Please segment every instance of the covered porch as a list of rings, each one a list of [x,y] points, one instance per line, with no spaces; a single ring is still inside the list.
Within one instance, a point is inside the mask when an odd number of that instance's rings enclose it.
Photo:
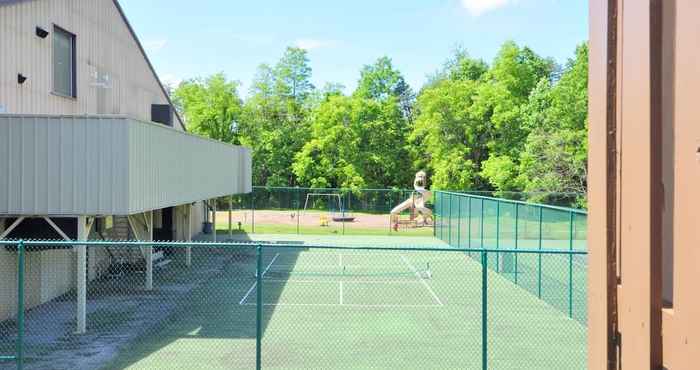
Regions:
[[[68,116],[0,115],[0,239],[35,238],[58,238],[70,241],[84,241],[93,239],[172,240],[188,241],[199,232],[208,212],[207,200],[251,191],[251,155],[249,149],[206,139],[154,123],[141,121],[122,116]],[[35,307],[73,290],[77,300],[76,333],[86,333],[86,283],[106,273],[105,261],[115,259],[111,251],[75,244],[69,249],[30,249],[25,264],[33,277],[25,288],[34,292],[25,296],[25,308]],[[0,251],[0,294],[11,299],[3,300],[0,309],[0,321],[13,316],[17,306],[16,287],[17,253],[4,246]],[[134,252],[133,258],[142,259],[144,273],[143,290],[153,290],[154,261],[161,255],[149,245]],[[191,247],[182,250],[187,266],[192,264]]]

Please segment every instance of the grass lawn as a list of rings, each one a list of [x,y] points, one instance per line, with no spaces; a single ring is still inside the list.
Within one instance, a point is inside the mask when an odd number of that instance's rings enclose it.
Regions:
[[[264,277],[262,288],[256,285],[254,259],[252,254],[233,256],[224,270],[209,282],[192,292],[158,330],[148,333],[120,352],[107,369],[168,369],[173,367],[193,369],[255,368],[255,327],[256,295],[261,288],[263,307],[262,367],[272,369],[480,369],[482,344],[481,265],[459,252],[314,250],[300,249],[267,248],[263,259]],[[488,353],[489,369],[584,369],[586,365],[586,327],[495,272],[488,272]]]

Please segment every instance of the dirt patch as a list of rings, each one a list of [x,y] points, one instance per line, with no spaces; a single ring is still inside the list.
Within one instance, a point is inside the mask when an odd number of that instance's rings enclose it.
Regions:
[[[330,212],[309,211],[307,212],[290,210],[286,211],[264,210],[237,210],[232,212],[232,221],[235,228],[239,221],[243,225],[251,224],[254,218],[256,224],[282,225],[296,225],[297,223],[301,226],[314,227],[321,226],[325,218],[329,222],[330,226],[336,226],[341,227],[344,223],[333,221],[333,216],[340,216],[343,214],[334,214]],[[344,216],[354,217],[354,221],[346,222],[345,225],[351,227],[373,229],[389,229],[390,225],[390,214],[377,214],[359,213],[347,212]],[[228,223],[228,211],[219,211],[217,214],[217,223],[220,225]]]

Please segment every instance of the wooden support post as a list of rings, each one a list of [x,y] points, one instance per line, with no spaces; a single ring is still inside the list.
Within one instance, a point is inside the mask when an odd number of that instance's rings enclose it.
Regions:
[[[86,245],[77,245],[76,249],[77,255],[77,269],[77,308],[76,321],[77,325],[76,332],[78,334],[84,334],[86,331],[86,297],[87,293],[86,284],[86,275],[87,249]],[[87,241],[88,235],[87,220],[85,216],[79,216],[77,222],[77,241]]]
[[[153,246],[149,245],[145,247],[146,274],[145,289],[148,290],[153,290]],[[147,241],[153,241],[153,211],[150,211],[149,217],[147,217]]]
[[[191,225],[192,221],[191,217],[192,213],[192,207],[193,207],[190,203],[187,207],[187,231],[186,240],[191,243],[192,239],[192,227]],[[188,245],[186,248],[186,267],[190,267],[192,263],[192,246]]]

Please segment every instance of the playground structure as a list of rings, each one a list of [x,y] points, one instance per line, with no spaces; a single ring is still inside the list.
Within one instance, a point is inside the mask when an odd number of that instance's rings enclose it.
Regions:
[[[329,226],[331,220],[334,222],[354,222],[355,218],[352,214],[347,212],[343,206],[342,198],[340,194],[332,193],[310,193],[306,195],[303,214],[306,214],[309,204],[309,200],[315,197],[327,197],[327,205],[330,216],[326,215],[320,215],[320,222],[321,226]],[[337,208],[334,207],[332,199],[337,199]],[[313,209],[313,202],[312,207]]]
[[[426,200],[432,196],[431,192],[426,190],[427,180],[427,175],[423,170],[416,173],[414,181],[414,191],[410,197],[392,209],[390,213],[390,222],[394,230],[397,231],[401,225],[409,227],[431,226],[433,222],[433,213],[426,205]],[[406,210],[410,210],[410,215],[408,220],[402,220],[400,214]],[[421,219],[421,224],[418,223],[418,215]]]

